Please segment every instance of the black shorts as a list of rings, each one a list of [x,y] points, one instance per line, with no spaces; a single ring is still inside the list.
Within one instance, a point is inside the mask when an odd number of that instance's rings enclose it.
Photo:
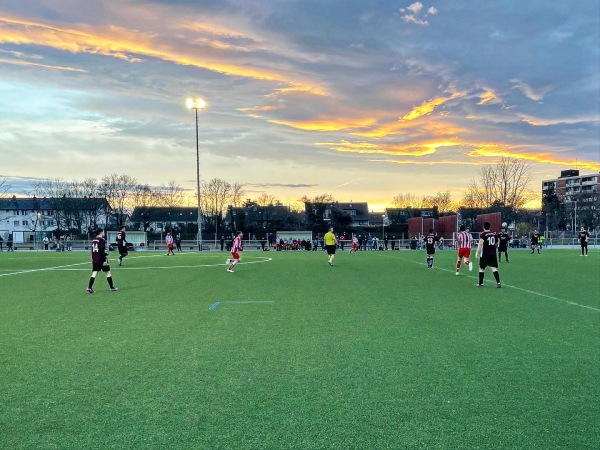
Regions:
[[[479,264],[480,269],[484,269],[487,267],[497,268],[498,266],[497,258],[496,254],[492,254],[494,255],[483,255],[480,257]]]
[[[118,251],[121,257],[122,256],[126,256],[128,255],[128,251],[127,247],[118,247]]]
[[[328,255],[334,255],[336,252],[336,245],[326,245],[326,250]]]
[[[92,271],[96,272],[103,271],[101,272],[106,272],[110,271],[110,265],[108,264],[104,265],[103,263],[92,263]]]
[[[504,246],[503,247],[499,247],[498,250],[498,252],[507,252],[508,248]]]
[[[429,255],[434,255],[435,253],[435,247],[433,247],[427,246],[426,249],[426,253]]]

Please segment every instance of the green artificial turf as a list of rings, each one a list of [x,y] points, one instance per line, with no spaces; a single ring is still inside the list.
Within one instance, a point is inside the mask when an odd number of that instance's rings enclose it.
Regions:
[[[91,269],[88,253],[29,252],[0,253],[0,448],[20,448],[393,449],[404,448],[459,449],[513,449],[597,449],[600,442],[600,252],[592,251],[587,259],[574,250],[554,250],[532,255],[527,251],[511,251],[511,262],[500,266],[503,288],[498,290],[489,271],[484,288],[475,288],[477,269],[454,276],[455,251],[437,252],[434,271],[426,268],[424,251],[340,252],[331,268],[324,252],[247,252],[233,274],[225,272],[226,253],[185,253],[167,257],[161,253],[132,253],[121,268],[112,260],[117,293],[111,293],[102,273],[97,279],[93,296],[85,292]]]

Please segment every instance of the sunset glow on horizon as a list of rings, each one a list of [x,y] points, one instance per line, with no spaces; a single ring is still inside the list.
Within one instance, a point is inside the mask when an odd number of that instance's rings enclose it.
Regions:
[[[249,199],[266,192],[283,201],[329,193],[342,202],[369,202],[370,209],[384,209],[399,192],[427,195],[449,190],[457,203],[480,167],[494,164],[503,156],[531,163],[533,180],[529,190],[540,195],[542,179],[557,178],[561,170],[577,168],[583,173],[600,171],[600,60],[598,52],[600,6],[595,2],[578,2],[569,6],[537,0],[525,4],[513,0],[473,5],[470,1],[385,3],[326,1],[311,9],[300,2],[245,2],[230,0],[202,3],[189,0],[170,2],[166,0],[109,2],[35,0],[0,5],[0,140],[4,164],[0,174],[16,195],[27,195],[32,181],[53,178],[72,179],[100,178],[111,173],[127,173],[145,184],[160,185],[172,181],[193,192],[195,184],[195,118],[185,106],[185,98],[203,97],[208,107],[198,112],[201,179],[217,178],[246,185]],[[539,207],[539,196],[528,205]]]

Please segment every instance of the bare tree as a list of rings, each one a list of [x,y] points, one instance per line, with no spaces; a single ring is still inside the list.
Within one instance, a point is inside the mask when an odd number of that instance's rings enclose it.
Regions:
[[[502,157],[496,165],[482,167],[478,172],[478,177],[472,180],[463,198],[463,204],[475,207],[487,208],[493,205],[500,205],[515,209],[521,209],[531,198],[529,187],[532,177],[530,170],[532,164],[521,160]]]
[[[266,193],[262,193],[259,197],[255,199],[255,203],[260,206],[268,206],[275,205],[280,202],[278,200],[275,196]]]
[[[173,180],[166,185],[161,185],[161,186],[157,193],[157,196],[162,206],[175,207],[182,204],[184,199],[185,194],[183,189]]]
[[[11,187],[6,180],[7,179],[4,179],[0,180],[0,199],[1,199],[5,198],[7,193],[10,189]]]
[[[202,184],[201,194],[201,206],[206,215],[210,215],[214,216],[220,214],[222,214],[231,198],[232,189],[230,184],[226,181],[218,178],[214,178],[209,181]]]
[[[237,207],[241,206],[243,202],[243,198],[246,194],[244,189],[244,185],[236,182],[231,185],[231,197],[230,202],[232,206]]]
[[[99,188],[99,192],[107,199],[113,212],[116,216],[117,221],[117,225],[122,225],[126,219],[126,214],[130,212],[132,193],[138,183],[136,179],[126,174],[119,175],[115,174],[111,174],[102,178]]]
[[[397,208],[421,208],[423,203],[423,199],[415,194],[409,193],[401,193],[394,196],[392,200],[392,205]]]

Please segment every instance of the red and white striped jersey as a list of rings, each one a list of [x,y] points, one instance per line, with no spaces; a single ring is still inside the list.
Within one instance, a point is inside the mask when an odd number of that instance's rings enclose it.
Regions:
[[[242,249],[242,240],[240,236],[236,236],[233,241],[231,252],[237,252]]]
[[[458,248],[471,248],[472,246],[473,239],[471,234],[467,231],[462,231],[460,232],[459,232],[456,238]]]
[[[166,234],[165,240],[167,244],[171,244],[173,243],[173,239],[172,235],[168,234],[167,236]]]

